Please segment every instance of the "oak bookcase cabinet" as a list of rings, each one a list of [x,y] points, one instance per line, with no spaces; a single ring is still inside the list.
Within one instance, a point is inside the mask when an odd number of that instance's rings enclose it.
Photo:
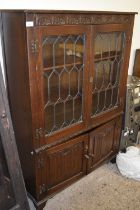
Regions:
[[[24,175],[26,186],[36,205],[39,209],[44,204],[48,197],[91,171],[104,161],[111,158],[118,152],[125,95],[125,90],[130,51],[133,26],[135,13],[111,12],[54,11],[4,11],[1,13],[6,67],[7,83],[11,110],[20,158]]]

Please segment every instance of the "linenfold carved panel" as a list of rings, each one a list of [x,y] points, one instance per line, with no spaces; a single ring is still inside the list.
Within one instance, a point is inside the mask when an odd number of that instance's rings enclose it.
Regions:
[[[82,24],[86,25],[91,24],[97,24],[120,23],[130,23],[131,21],[131,15],[119,15],[121,14],[115,15],[110,15],[112,14],[104,15],[95,14],[93,15],[74,15],[66,14],[68,15],[60,14],[41,14],[37,14],[35,17],[35,25],[38,26],[55,25],[65,25],[63,24],[70,25],[77,25]]]

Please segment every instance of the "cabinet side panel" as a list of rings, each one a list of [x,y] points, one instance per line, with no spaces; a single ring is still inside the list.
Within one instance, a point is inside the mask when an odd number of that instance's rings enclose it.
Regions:
[[[20,159],[25,180],[28,191],[33,195],[35,194],[35,177],[34,173],[35,169],[33,156],[31,155],[32,147],[32,123],[31,116],[30,95],[29,82],[27,53],[25,20],[24,13],[16,12],[18,13],[8,12],[2,12],[2,32],[4,52],[6,71],[7,86],[10,106],[13,124],[14,129],[18,148]]]
[[[139,77],[140,77],[140,49],[137,49],[135,53],[135,58],[133,70],[133,75]]]

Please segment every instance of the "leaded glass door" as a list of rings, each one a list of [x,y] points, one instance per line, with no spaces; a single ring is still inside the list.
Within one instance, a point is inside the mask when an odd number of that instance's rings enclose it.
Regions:
[[[125,68],[127,68],[127,64],[125,58],[126,51],[129,54],[128,35],[128,26],[125,27],[124,25],[112,26],[105,25],[103,26],[97,26],[93,27],[92,36],[92,56],[93,60],[91,68],[90,81],[91,98],[90,105],[91,103],[90,113],[90,117],[95,124],[101,123],[106,121],[110,116],[110,118],[123,110],[123,106],[122,102],[124,97],[125,90],[124,81],[126,81],[126,72]]]
[[[87,26],[83,27],[75,26],[52,26],[45,28],[40,28],[39,36],[40,38],[39,43],[40,47],[39,58],[39,67],[40,77],[39,81],[40,85],[41,104],[42,108],[40,114],[42,117],[42,124],[44,136],[45,143],[54,141],[58,135],[60,139],[65,137],[69,138],[73,134],[80,131],[85,128],[87,118],[85,113],[86,93],[86,84],[89,70],[87,62],[88,52],[87,53],[88,46],[89,34],[89,30]]]

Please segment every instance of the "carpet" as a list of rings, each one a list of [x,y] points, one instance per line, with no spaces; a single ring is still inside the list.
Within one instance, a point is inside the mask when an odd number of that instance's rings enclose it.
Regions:
[[[122,176],[119,172],[117,168],[116,164],[109,163],[105,164],[86,176],[65,189],[53,197],[54,198],[49,199],[44,208],[44,210],[140,210],[140,182]]]

